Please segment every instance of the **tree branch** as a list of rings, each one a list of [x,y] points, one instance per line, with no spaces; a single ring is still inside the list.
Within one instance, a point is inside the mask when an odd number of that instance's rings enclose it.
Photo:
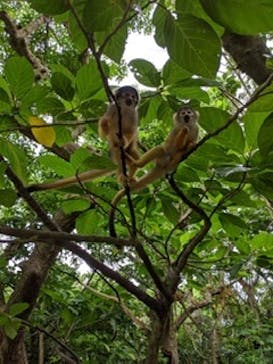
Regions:
[[[35,70],[37,75],[41,78],[45,78],[49,73],[48,68],[42,64],[41,60],[32,53],[29,46],[29,40],[28,42],[29,32],[34,29],[34,23],[29,24],[26,28],[19,28],[13,20],[9,16],[6,11],[0,11],[0,18],[5,24],[5,28],[10,38],[10,45],[20,56],[24,56],[31,63]],[[43,24],[46,20],[46,17],[40,17],[36,22],[35,26]]]

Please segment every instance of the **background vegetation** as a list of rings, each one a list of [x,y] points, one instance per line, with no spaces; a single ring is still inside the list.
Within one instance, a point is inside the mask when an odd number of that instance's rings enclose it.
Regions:
[[[273,98],[271,49],[273,25],[273,5],[271,0],[179,0],[175,1],[87,0],[38,0],[24,1],[2,0],[0,7],[0,173],[0,243],[0,364],[53,363],[175,363],[271,363],[273,355],[272,282],[273,254],[272,216],[273,186]],[[130,68],[134,73],[141,96],[139,133],[141,149],[146,150],[162,142],[171,128],[173,113],[187,101],[200,112],[200,141],[195,149],[179,166],[175,174],[156,182],[138,194],[130,193],[134,208],[130,212],[126,198],[121,202],[116,226],[118,238],[109,238],[108,215],[111,200],[119,188],[114,177],[104,177],[86,184],[60,190],[30,194],[25,187],[30,184],[64,177],[94,168],[107,168],[109,161],[106,143],[97,137],[97,120],[105,111],[111,89],[119,85]],[[133,31],[151,34],[159,46],[166,49],[169,58],[161,70],[140,56],[127,65],[123,55],[128,36]],[[136,219],[136,230],[132,232],[132,211]]]

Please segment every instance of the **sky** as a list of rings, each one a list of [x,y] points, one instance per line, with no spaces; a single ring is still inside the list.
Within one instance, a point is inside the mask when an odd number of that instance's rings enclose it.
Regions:
[[[167,52],[156,44],[153,38],[153,36],[136,33],[133,33],[129,35],[127,43],[124,54],[124,58],[127,64],[133,59],[137,58],[141,58],[149,61],[154,64],[156,68],[160,70],[167,60],[168,58]],[[128,84],[138,84],[130,70],[128,76],[122,81],[123,85]]]

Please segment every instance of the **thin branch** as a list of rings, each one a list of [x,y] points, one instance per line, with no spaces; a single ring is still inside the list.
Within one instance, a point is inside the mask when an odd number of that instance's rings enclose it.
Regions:
[[[58,338],[56,337],[46,330],[38,326],[30,324],[28,321],[21,319],[20,319],[23,324],[24,325],[36,330],[44,334],[49,337],[54,341],[61,347],[66,351],[70,353],[71,355],[75,360],[75,362],[80,364],[80,360],[78,356],[65,344]]]
[[[45,225],[45,226],[51,230],[61,231],[61,228],[52,220],[51,220],[47,214],[31,195],[24,186],[20,180],[16,175],[11,168],[7,166],[5,172],[8,177],[13,183],[17,190],[19,195],[24,199],[37,215]],[[0,161],[5,161],[3,157],[1,155],[0,157]]]
[[[10,18],[6,11],[0,11],[0,18],[5,24],[5,29],[8,34],[10,38],[10,44],[13,49],[20,55],[25,57],[31,63],[37,74],[40,78],[44,78],[48,75],[49,71],[47,67],[42,64],[41,60],[32,53],[30,49],[28,39],[29,35],[29,31],[31,30],[35,23],[28,24],[30,25],[25,28],[21,28],[17,27],[16,23]],[[48,20],[46,17],[41,17],[36,20],[36,22],[41,24]]]
[[[83,235],[71,234],[64,232],[36,230],[32,229],[27,230],[11,228],[11,227],[4,225],[0,225],[0,233],[9,236],[14,236],[19,238],[28,239],[34,242],[51,242],[54,240],[66,241],[77,242],[100,243],[105,243],[113,245],[113,244],[121,246],[133,246],[134,242],[124,239],[118,238],[106,237],[91,235]],[[6,243],[14,243],[14,239],[10,241],[3,241]],[[21,244],[26,241],[21,241],[20,244]]]
[[[204,220],[204,224],[202,228],[187,244],[179,255],[174,264],[175,269],[176,273],[176,280],[175,278],[172,285],[172,289],[175,290],[177,286],[179,279],[180,272],[182,271],[186,264],[189,256],[192,252],[196,246],[205,236],[209,230],[211,226],[211,222],[209,218],[205,212],[201,207],[197,205],[187,198],[183,192],[179,189],[174,180],[173,175],[169,175],[168,179],[171,186],[184,203],[190,207],[194,211]]]
[[[54,245],[59,246],[65,249],[70,251],[85,261],[88,266],[92,269],[97,270],[107,277],[113,280],[125,289],[136,297],[147,306],[157,313],[160,317],[163,312],[163,308],[159,302],[130,281],[121,275],[116,271],[112,269],[103,263],[99,261],[86,251],[78,245],[73,242],[64,239],[60,241],[56,235],[56,240],[54,240]],[[21,230],[4,227],[3,229],[1,226],[0,230],[5,234],[15,236],[19,236]]]

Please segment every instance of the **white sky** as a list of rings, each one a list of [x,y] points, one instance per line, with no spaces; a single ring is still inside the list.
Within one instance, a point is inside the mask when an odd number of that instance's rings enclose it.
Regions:
[[[152,36],[137,33],[133,33],[129,35],[124,54],[124,58],[127,63],[136,58],[141,58],[149,61],[154,64],[156,68],[160,70],[166,62],[168,58],[167,52],[156,44]],[[137,82],[132,74],[129,70],[128,76],[123,80],[122,84],[137,84]]]

